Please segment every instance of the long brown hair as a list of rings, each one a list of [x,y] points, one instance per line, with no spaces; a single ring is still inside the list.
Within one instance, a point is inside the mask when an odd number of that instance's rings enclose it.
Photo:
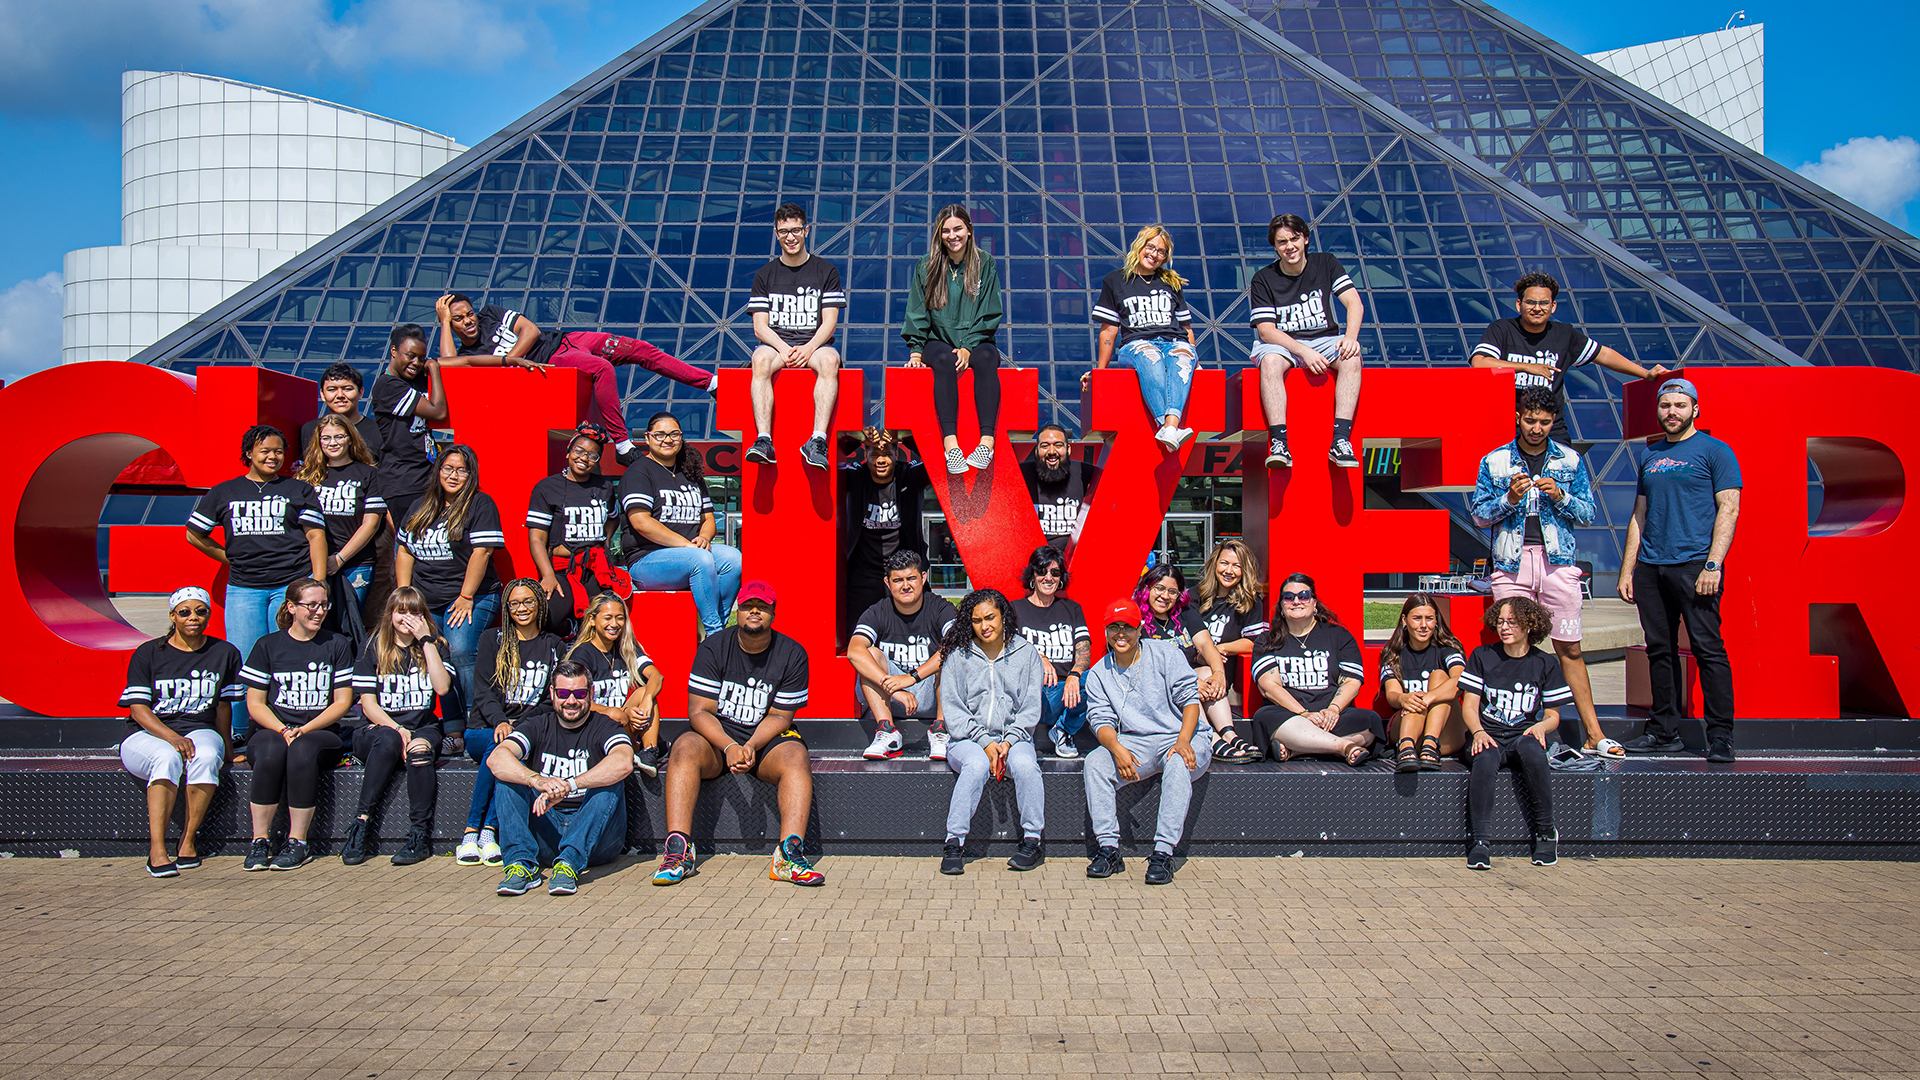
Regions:
[[[1256,651],[1262,653],[1278,652],[1285,644],[1289,635],[1285,623],[1285,617],[1277,597],[1288,584],[1303,584],[1314,592],[1315,622],[1339,626],[1340,621],[1333,611],[1321,601],[1314,580],[1306,574],[1297,572],[1288,576],[1271,588],[1276,597],[1276,605],[1271,621],[1271,629]]]
[[[926,307],[930,310],[942,310],[947,306],[948,296],[946,267],[949,259],[940,234],[947,220],[957,217],[966,224],[968,236],[959,261],[963,271],[963,288],[969,297],[978,296],[983,260],[975,241],[974,227],[970,214],[962,204],[949,204],[939,210],[934,219],[928,254],[921,264],[921,281]]]
[[[328,413],[316,422],[308,443],[303,452],[302,464],[296,478],[310,485],[318,486],[328,478],[328,461],[320,442],[323,431],[331,427],[341,429],[348,437],[348,455],[353,461],[372,466],[376,461],[354,425],[339,414]]]
[[[547,595],[537,580],[525,576],[506,582],[501,588],[498,607],[501,615],[500,636],[492,682],[501,689],[503,697],[510,697],[518,688],[518,681],[521,676],[520,659],[520,636],[511,616],[508,599],[516,588],[529,588],[534,595],[536,604],[534,617],[531,623],[537,634],[543,632],[547,621]]]
[[[1217,569],[1222,554],[1230,551],[1236,555],[1242,569],[1242,574],[1239,580],[1225,596],[1235,611],[1243,615],[1251,611],[1263,612],[1261,603],[1266,589],[1260,579],[1258,564],[1250,547],[1241,539],[1228,539],[1217,545],[1206,560],[1198,589],[1197,604],[1202,613],[1206,612],[1220,595]]]
[[[446,520],[450,541],[462,538],[472,505],[479,490],[479,469],[477,457],[471,447],[464,444],[454,444],[441,453],[423,498],[402,526],[416,537],[437,521]],[[459,490],[449,498],[439,479],[439,469],[445,465],[448,459],[457,455],[467,462],[468,475]]]
[[[1381,657],[1396,678],[1402,677],[1400,658],[1410,639],[1406,623],[1407,616],[1414,610],[1423,606],[1432,608],[1436,617],[1436,624],[1429,647],[1440,646],[1461,649],[1461,644],[1450,629],[1445,607],[1437,597],[1427,593],[1417,592],[1408,596],[1403,605],[1391,637],[1382,650]]]
[[[425,666],[425,657],[422,638],[403,648],[393,625],[393,615],[401,612],[420,616],[427,621],[429,639],[437,639],[436,628],[423,593],[411,586],[398,586],[389,596],[383,607],[378,627],[373,634],[377,659],[377,673],[384,676],[398,673],[406,669],[409,657],[416,669]]]

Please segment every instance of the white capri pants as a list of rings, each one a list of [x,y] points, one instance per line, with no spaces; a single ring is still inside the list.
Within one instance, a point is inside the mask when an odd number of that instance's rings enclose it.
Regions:
[[[178,787],[184,774],[188,784],[218,785],[226,747],[219,735],[211,729],[201,728],[189,732],[185,737],[195,745],[195,757],[189,762],[165,740],[144,730],[129,735],[119,746],[120,761],[125,769],[148,785],[162,780]]]

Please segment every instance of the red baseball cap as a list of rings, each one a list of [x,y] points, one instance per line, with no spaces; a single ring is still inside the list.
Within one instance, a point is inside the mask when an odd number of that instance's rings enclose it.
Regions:
[[[755,580],[743,583],[737,596],[737,604],[743,604],[747,602],[757,600],[763,602],[769,606],[776,606],[776,596],[774,588],[764,580]]]
[[[1103,626],[1119,623],[1138,628],[1142,625],[1142,617],[1137,603],[1130,598],[1119,598],[1108,603],[1102,623]]]

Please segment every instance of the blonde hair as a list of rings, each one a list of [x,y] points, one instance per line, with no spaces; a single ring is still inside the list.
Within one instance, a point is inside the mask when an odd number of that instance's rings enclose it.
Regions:
[[[1145,276],[1140,269],[1141,254],[1147,243],[1156,238],[1162,239],[1165,243],[1168,255],[1153,276],[1165,282],[1177,291],[1183,290],[1188,281],[1171,269],[1170,263],[1174,245],[1169,231],[1158,223],[1142,227],[1137,233],[1125,258],[1123,269],[1130,275]]]
[[[600,609],[607,604],[617,605],[626,610],[625,602],[616,594],[604,592],[595,596],[586,609],[574,642],[566,655],[569,660],[583,647],[599,648],[590,642],[597,636],[594,624]],[[639,664],[639,648],[632,630],[631,613],[623,624],[617,652],[634,686],[644,683]]]
[[[1244,615],[1250,611],[1263,612],[1262,600],[1266,589],[1260,578],[1258,562],[1251,548],[1241,539],[1228,539],[1217,545],[1206,560],[1198,589],[1198,608],[1205,613],[1220,595],[1217,571],[1222,554],[1230,551],[1236,555],[1242,568],[1242,574],[1238,582],[1224,595],[1234,610]]]
[[[406,669],[409,657],[416,669],[426,664],[422,639],[416,639],[408,647],[399,646],[397,633],[393,625],[393,617],[397,612],[420,616],[427,621],[429,638],[437,637],[431,614],[423,593],[411,586],[399,586],[391,593],[383,607],[378,627],[373,636],[376,645],[377,673],[382,676],[396,674]]]
[[[329,427],[339,427],[348,437],[348,455],[351,460],[372,466],[376,461],[354,425],[339,414],[328,413],[316,422],[308,443],[304,449],[302,465],[295,478],[315,487],[325,481],[329,474],[327,457],[320,444],[322,432]]]

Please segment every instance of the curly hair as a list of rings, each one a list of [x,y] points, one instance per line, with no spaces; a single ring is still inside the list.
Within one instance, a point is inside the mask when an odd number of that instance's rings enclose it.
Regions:
[[[1411,644],[1406,620],[1410,613],[1421,607],[1431,608],[1435,612],[1436,623],[1428,647],[1448,647],[1460,650],[1461,644],[1450,629],[1445,606],[1432,594],[1417,592],[1408,596],[1404,603],[1391,637],[1380,653],[1383,664],[1398,678],[1403,677],[1400,662],[1401,655]]]
[[[979,604],[988,603],[997,608],[1003,621],[1002,641],[1010,645],[1014,635],[1018,635],[1018,621],[1005,595],[996,589],[984,588],[969,592],[958,605],[959,617],[955,619],[943,637],[940,646],[940,655],[943,659],[953,652],[965,647],[974,640],[972,613]]]
[[[1538,271],[1526,273],[1516,281],[1514,287],[1517,296],[1524,297],[1526,291],[1532,288],[1546,288],[1556,301],[1561,286],[1551,275]]]
[[[1497,622],[1502,611],[1509,608],[1526,633],[1529,645],[1537,645],[1548,636],[1551,629],[1551,619],[1546,609],[1536,601],[1523,597],[1508,597],[1497,602],[1488,609],[1484,619],[1484,627],[1497,633]]]
[[[1065,559],[1059,550],[1048,544],[1043,544],[1032,551],[1021,576],[1021,583],[1024,590],[1030,594],[1034,591],[1037,578],[1048,567],[1056,564],[1060,566],[1059,589],[1064,591],[1069,583],[1070,578]]]

